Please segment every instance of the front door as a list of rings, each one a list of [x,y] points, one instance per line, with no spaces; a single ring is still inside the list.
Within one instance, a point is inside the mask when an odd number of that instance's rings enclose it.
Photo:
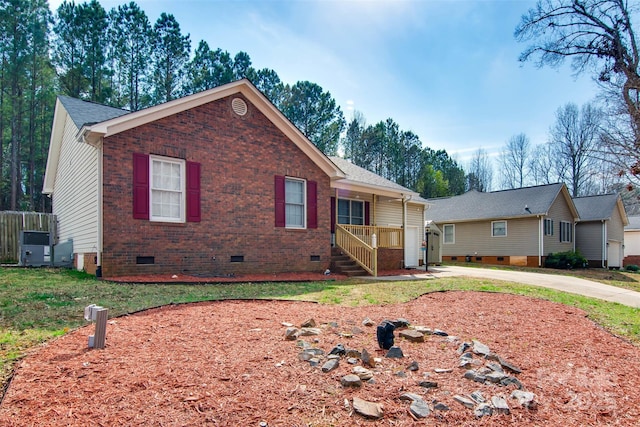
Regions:
[[[419,252],[421,240],[419,234],[419,227],[409,226],[406,228],[405,243],[405,267],[417,267],[419,264]]]

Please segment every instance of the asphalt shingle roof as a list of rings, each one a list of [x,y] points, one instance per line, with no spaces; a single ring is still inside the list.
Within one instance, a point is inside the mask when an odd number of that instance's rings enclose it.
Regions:
[[[380,176],[363,168],[353,164],[347,160],[333,156],[329,159],[344,172],[349,180],[366,184],[390,188],[400,192],[413,193],[413,191]]]
[[[76,126],[80,129],[85,125],[102,122],[108,120],[130,113],[130,111],[85,101],[70,97],[60,95],[58,98],[66,110]]]
[[[605,195],[590,196],[574,198],[573,200],[580,217],[580,221],[589,221],[610,219],[616,207],[618,198],[617,194],[607,194]]]
[[[509,218],[521,216],[543,215],[547,213],[553,202],[561,191],[563,183],[545,185],[484,193],[473,190],[461,195],[444,198],[428,199],[429,207],[425,214],[427,218],[437,223],[444,221],[466,221],[499,218]]]
[[[640,229],[640,216],[630,216],[628,217],[629,223],[626,227],[625,225],[625,230],[636,230]]]

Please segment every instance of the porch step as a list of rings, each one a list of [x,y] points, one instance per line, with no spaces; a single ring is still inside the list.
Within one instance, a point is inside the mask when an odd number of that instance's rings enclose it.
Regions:
[[[339,248],[333,247],[331,261],[330,270],[335,273],[345,275],[350,277],[361,276],[366,276],[370,274],[365,270],[347,255],[343,254]]]

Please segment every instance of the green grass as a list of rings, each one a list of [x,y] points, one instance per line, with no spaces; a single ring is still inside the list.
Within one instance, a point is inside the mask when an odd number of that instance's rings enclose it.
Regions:
[[[400,303],[408,301],[426,293],[451,290],[471,290],[489,292],[502,292],[540,298],[584,309],[590,318],[610,331],[640,345],[640,310],[616,304],[542,288],[485,279],[458,278],[454,277],[419,281],[389,282],[376,282],[357,280],[301,283],[253,283],[190,285],[167,284],[130,285],[98,281],[95,277],[70,270],[0,268],[0,381],[6,386],[16,361],[23,357],[27,349],[84,325],[83,310],[86,305],[94,303],[109,308],[109,316],[114,317],[167,304],[229,299],[277,299],[315,301],[320,303],[354,306]]]

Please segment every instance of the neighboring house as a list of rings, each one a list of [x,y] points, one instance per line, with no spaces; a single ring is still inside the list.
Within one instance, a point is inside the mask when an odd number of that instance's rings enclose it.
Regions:
[[[534,266],[542,266],[547,254],[575,250],[575,224],[578,219],[578,213],[565,185],[558,183],[517,189],[483,193],[475,191],[470,191],[462,195],[428,200],[429,208],[426,212],[426,220],[432,220],[442,231],[442,261],[463,261],[496,264]]]
[[[323,271],[330,265],[332,230],[336,231],[336,244],[348,246],[347,251],[376,275],[378,259],[388,255],[405,265],[413,265],[420,248],[413,248],[414,233],[420,235],[424,204],[413,192],[338,159],[328,159],[247,80],[242,80],[136,112],[130,112],[61,96],[56,103],[43,193],[51,195],[53,210],[58,219],[58,242],[72,241],[75,267],[106,277],[143,274],[184,274],[211,277],[233,274]],[[366,241],[376,233],[378,250]]]
[[[623,203],[620,196],[614,194],[592,196],[573,198],[580,219],[576,225],[576,248],[588,261],[590,267],[615,268],[620,268],[624,257],[623,250],[625,244],[624,227],[629,223]]]
[[[640,265],[640,216],[628,216],[628,223],[624,228],[624,259],[623,266],[632,265]]]

